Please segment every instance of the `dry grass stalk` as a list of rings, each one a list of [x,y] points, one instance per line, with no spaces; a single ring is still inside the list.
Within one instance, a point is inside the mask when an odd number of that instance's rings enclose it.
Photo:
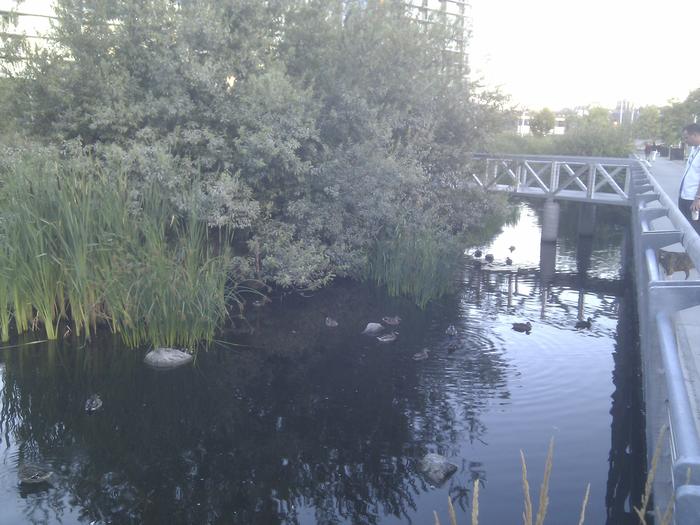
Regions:
[[[457,525],[457,520],[455,510],[450,496],[448,494],[448,510],[450,518],[451,525]]]
[[[432,511],[434,512],[435,524],[433,525],[441,525],[439,518],[436,511]]]
[[[472,502],[472,525],[478,525],[478,513],[479,509],[478,505],[479,489],[479,481],[477,478],[474,482]]]
[[[658,436],[652,460],[651,468],[647,475],[644,492],[642,496],[641,504],[641,508],[633,507],[633,508],[640,521],[640,525],[647,525],[646,519],[647,507],[650,500],[653,482],[662,448],[663,440],[668,427],[665,423],[661,428]],[[673,504],[670,502],[669,507]]]
[[[578,524],[578,525],[582,525],[584,524],[585,516],[585,512],[589,498],[590,492],[590,483],[588,483],[587,486],[583,501],[582,506],[580,517]]]
[[[538,510],[536,518],[536,525],[543,525],[547,511],[549,500],[548,495],[549,483],[553,461],[553,456],[554,438],[551,437],[545,465],[545,470],[540,491]]]
[[[669,525],[672,521],[675,499],[671,498],[663,515],[658,521],[659,525]]]
[[[529,484],[527,478],[527,468],[524,453],[520,449],[522,472],[522,478],[524,497],[524,502],[525,508],[523,514],[523,521],[524,525],[532,525],[533,514],[532,513],[532,504],[530,494]]]

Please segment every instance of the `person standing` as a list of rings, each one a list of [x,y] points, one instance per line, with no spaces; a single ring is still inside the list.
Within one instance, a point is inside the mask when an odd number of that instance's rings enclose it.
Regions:
[[[683,139],[690,148],[680,188],[678,206],[680,210],[696,231],[700,234],[700,220],[693,219],[694,211],[696,218],[700,212],[700,124],[695,123],[687,125],[683,128],[682,135]]]

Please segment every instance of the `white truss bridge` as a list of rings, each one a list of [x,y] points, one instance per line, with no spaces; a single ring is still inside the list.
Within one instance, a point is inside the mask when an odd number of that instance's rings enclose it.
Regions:
[[[614,158],[494,154],[476,153],[471,157],[475,160],[472,178],[477,184],[485,189],[508,192],[521,196],[627,206],[631,205],[629,196],[631,181],[632,166],[638,163],[637,159],[625,158]]]

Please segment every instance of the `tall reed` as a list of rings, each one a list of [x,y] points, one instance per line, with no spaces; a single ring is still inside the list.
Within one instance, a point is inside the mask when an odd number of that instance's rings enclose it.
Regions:
[[[377,283],[386,285],[390,295],[405,295],[411,297],[421,309],[430,301],[448,292],[453,285],[453,280],[461,258],[461,251],[453,239],[430,229],[404,225],[397,228],[391,237],[377,242],[369,257],[368,276]]]
[[[16,153],[13,162],[4,162],[0,168],[0,337],[9,337],[10,316],[18,333],[42,326],[48,339],[57,339],[60,321],[70,322],[76,335],[88,337],[102,324],[121,336],[132,347],[143,344],[194,347],[201,341],[211,341],[217,329],[227,317],[227,302],[237,298],[227,287],[230,277],[230,254],[225,249],[215,255],[209,246],[207,226],[193,215],[182,217],[154,183],[137,193],[130,187],[125,170],[117,165],[108,173],[94,157],[77,152],[62,158],[46,150],[30,153]]]

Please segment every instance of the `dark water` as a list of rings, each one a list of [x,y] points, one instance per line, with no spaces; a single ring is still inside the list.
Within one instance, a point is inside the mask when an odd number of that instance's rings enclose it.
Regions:
[[[254,335],[225,337],[240,346],[224,345],[199,356],[195,367],[156,374],[141,364],[143,353],[125,351],[109,338],[79,348],[58,344],[9,349],[0,353],[0,436],[2,440],[0,471],[0,524],[30,523],[359,524],[434,523],[433,510],[448,524],[447,495],[453,497],[460,523],[469,523],[472,480],[480,480],[480,524],[520,524],[523,505],[519,450],[524,450],[535,509],[550,437],[555,440],[548,523],[577,523],[587,482],[592,485],[586,523],[632,523],[630,501],[636,502],[641,488],[643,452],[636,323],[632,284],[622,279],[625,214],[600,209],[595,239],[576,239],[576,207],[565,207],[556,254],[556,275],[541,272],[537,207],[523,206],[519,225],[508,228],[486,248],[502,261],[508,254],[526,270],[509,287],[507,275],[480,271],[468,261],[452,295],[422,311],[360,284],[341,283],[310,298],[286,297],[253,314]],[[460,468],[443,487],[432,487],[416,472],[416,460],[428,451],[443,453]],[[384,345],[359,334],[366,323],[396,313],[403,318],[398,342]],[[51,484],[31,491],[18,487],[17,468],[20,461],[45,464],[55,471]],[[90,416],[82,410],[87,396],[98,391],[105,403],[101,411]],[[528,320],[534,325],[531,335],[511,331],[511,322]],[[591,331],[574,330],[579,312],[594,319]],[[428,361],[413,361],[412,355],[427,346],[431,351]],[[326,314],[339,319],[338,329],[324,327]],[[455,338],[444,334],[449,323],[459,330]]]

